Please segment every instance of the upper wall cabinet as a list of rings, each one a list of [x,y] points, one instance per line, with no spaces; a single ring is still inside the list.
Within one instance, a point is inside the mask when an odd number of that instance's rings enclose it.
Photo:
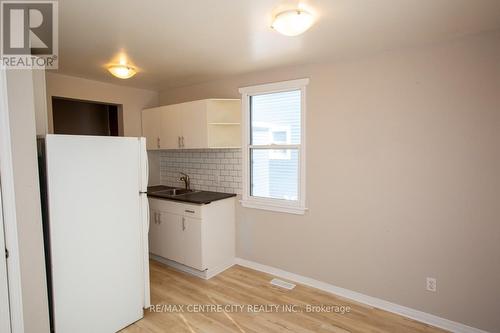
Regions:
[[[181,110],[180,103],[176,105],[171,105],[160,107],[161,111],[161,117],[158,122],[159,130],[159,139],[157,149],[175,149],[180,147],[182,131],[181,130]],[[143,110],[143,117],[149,113],[149,110]]]
[[[142,110],[142,133],[147,141],[148,150],[163,149],[192,149],[215,148],[235,148],[241,146],[241,112],[240,99],[208,99]]]
[[[162,108],[160,107],[148,109],[146,113],[143,109],[142,116],[142,134],[146,139],[146,145],[148,150],[156,149],[160,149],[160,128],[162,117]]]

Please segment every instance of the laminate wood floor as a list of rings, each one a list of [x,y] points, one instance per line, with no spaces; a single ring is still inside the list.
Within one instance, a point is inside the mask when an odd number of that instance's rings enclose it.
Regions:
[[[269,283],[273,276],[240,266],[234,266],[210,280],[204,280],[175,270],[152,260],[150,264],[151,280],[151,301],[156,312],[145,310],[145,317],[121,331],[122,333],[155,332],[220,333],[231,332],[242,333],[303,332],[307,333],[322,332],[334,333],[357,332],[446,332],[440,329],[394,314],[361,304],[306,286],[297,285],[292,291],[273,286]],[[320,305],[312,313],[307,305]],[[350,307],[350,311],[342,313],[341,306]]]

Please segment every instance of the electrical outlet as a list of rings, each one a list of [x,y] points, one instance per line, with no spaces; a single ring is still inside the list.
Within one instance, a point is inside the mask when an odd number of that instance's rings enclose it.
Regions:
[[[436,278],[427,277],[426,282],[426,289],[427,291],[436,292],[437,288],[437,282]]]

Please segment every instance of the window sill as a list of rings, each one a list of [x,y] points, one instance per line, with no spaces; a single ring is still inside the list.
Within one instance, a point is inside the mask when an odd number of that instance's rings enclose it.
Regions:
[[[304,207],[282,206],[281,206],[269,204],[264,203],[241,200],[240,201],[240,202],[243,207],[257,209],[272,211],[300,215],[304,215],[307,210],[308,209]]]

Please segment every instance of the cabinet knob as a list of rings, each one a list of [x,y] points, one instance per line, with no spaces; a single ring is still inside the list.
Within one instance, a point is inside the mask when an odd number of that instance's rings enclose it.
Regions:
[[[157,148],[160,148],[160,137],[157,137]]]
[[[186,218],[182,217],[182,229],[184,232],[186,228],[185,225],[185,219]]]

